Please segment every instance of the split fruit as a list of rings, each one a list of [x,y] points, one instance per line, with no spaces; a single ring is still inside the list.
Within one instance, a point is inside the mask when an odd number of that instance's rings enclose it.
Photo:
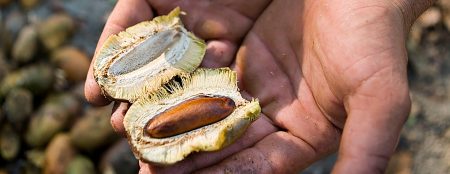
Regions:
[[[124,124],[129,142],[136,157],[145,162],[162,165],[167,165],[175,163],[183,159],[192,152],[220,150],[236,141],[253,121],[257,119],[261,109],[257,100],[248,101],[242,97],[237,86],[237,80],[236,73],[228,68],[209,69],[203,68],[198,68],[206,51],[205,43],[184,28],[179,17],[180,9],[176,8],[169,15],[157,17],[151,21],[143,22],[131,27],[116,35],[110,36],[97,54],[94,64],[94,76],[104,95],[112,99],[126,101],[133,103],[125,115]]]

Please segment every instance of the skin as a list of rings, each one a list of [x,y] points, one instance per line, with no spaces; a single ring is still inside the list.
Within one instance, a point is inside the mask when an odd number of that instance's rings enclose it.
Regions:
[[[383,173],[390,157],[394,152],[402,126],[410,110],[410,102],[407,78],[407,58],[405,46],[405,38],[413,21],[427,8],[432,4],[434,0],[349,0],[345,1],[335,0],[272,1],[262,0],[233,1],[179,0],[120,0],[111,14],[98,44],[100,46],[107,37],[141,21],[150,19],[154,16],[167,13],[177,5],[189,15],[183,17],[183,21],[188,29],[207,41],[208,47],[202,66],[209,67],[217,67],[230,66],[238,72],[240,88],[244,96],[258,98],[262,108],[262,117],[253,123],[243,137],[230,146],[218,152],[200,153],[189,156],[186,160],[169,167],[159,167],[141,163],[141,173],[187,173],[195,171],[199,173],[294,173],[307,167],[314,162],[338,150],[338,160],[333,169],[333,173]],[[86,99],[94,105],[104,105],[111,102],[102,97],[99,89],[92,76],[92,67],[86,81]],[[119,132],[124,132],[122,121],[129,104],[125,103],[117,103],[111,118],[112,126]]]

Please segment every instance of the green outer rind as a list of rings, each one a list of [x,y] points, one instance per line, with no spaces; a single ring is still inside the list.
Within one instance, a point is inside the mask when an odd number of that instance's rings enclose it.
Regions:
[[[96,55],[94,62],[94,78],[100,86],[104,95],[111,98],[119,100],[124,100],[132,102],[136,101],[143,94],[155,91],[164,84],[177,75],[181,75],[194,71],[201,63],[206,50],[205,42],[184,29],[179,16],[181,9],[177,8],[165,16],[156,17],[151,21],[145,21],[128,28],[116,35],[111,35],[104,43]],[[180,28],[183,33],[187,34],[189,41],[187,50],[181,57],[176,60],[165,60],[166,68],[155,67],[155,69],[160,68],[155,76],[143,76],[133,80],[132,84],[128,83],[117,85],[119,81],[120,76],[113,76],[108,73],[108,69],[115,59],[120,58],[122,54],[125,54],[139,44],[156,33],[175,28]]]
[[[143,161],[160,165],[168,165],[173,164],[183,159],[191,153],[201,151],[214,151],[219,150],[232,143],[240,137],[251,123],[258,118],[261,109],[257,100],[249,101],[243,99],[238,91],[236,80],[236,74],[228,68],[222,68],[218,69],[199,69],[191,75],[182,78],[183,87],[176,82],[171,81],[167,86],[171,86],[152,93],[146,100],[140,100],[132,105],[128,111],[124,119],[124,123],[128,138],[136,157]],[[215,96],[231,98],[236,103],[237,107],[234,112],[224,119],[218,122],[181,134],[172,137],[162,138],[152,138],[145,134],[144,128],[148,120],[170,108],[170,107],[192,98],[205,95],[214,97]]]

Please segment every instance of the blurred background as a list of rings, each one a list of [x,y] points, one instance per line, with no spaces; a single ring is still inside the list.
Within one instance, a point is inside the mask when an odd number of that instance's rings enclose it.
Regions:
[[[127,141],[115,134],[110,124],[111,106],[94,108],[85,102],[83,89],[85,77],[99,37],[106,20],[116,1],[109,0],[0,0],[0,142],[0,174],[7,173],[15,174],[24,173],[28,174],[47,173],[51,174],[68,173],[90,174],[94,173],[121,174],[138,174],[138,164],[129,147]]]
[[[83,91],[85,77],[98,39],[107,18],[116,0],[0,0],[0,173],[80,173],[84,174],[97,173],[137,173],[138,165],[126,141],[115,134],[109,123],[111,106],[94,108],[85,102]],[[404,126],[398,148],[389,165],[387,172],[404,174],[415,173],[450,173],[450,0],[441,0],[421,16],[412,27],[407,43],[409,58],[409,75],[412,103],[411,115]],[[301,173],[308,174],[322,174],[329,173],[336,159],[336,154],[316,163]]]

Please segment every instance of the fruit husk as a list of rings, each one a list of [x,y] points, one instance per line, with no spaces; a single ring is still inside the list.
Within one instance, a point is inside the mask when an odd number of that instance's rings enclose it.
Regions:
[[[27,174],[40,174],[42,173],[41,169],[35,166],[31,163],[28,161],[27,160],[24,164],[22,171],[22,173]]]
[[[28,161],[20,158],[14,161],[13,161],[7,165],[7,173],[12,174],[38,174],[42,173],[41,170]]]
[[[21,88],[17,88],[12,90],[11,90],[6,97],[5,102],[3,107],[7,118],[9,122],[13,124],[16,128],[21,128],[28,119],[32,113],[33,109],[33,97],[32,93],[25,89]]]
[[[12,39],[11,41],[15,39],[16,38],[19,31],[26,25],[27,21],[27,16],[22,11],[14,10],[6,16],[4,23],[5,24],[5,28],[8,32],[10,34],[10,38],[5,38],[8,39]],[[3,40],[3,36],[2,39],[0,40]]]
[[[47,148],[45,153],[45,157],[44,174],[64,174],[68,167],[70,162],[72,161],[77,153],[75,147],[73,147],[70,140],[69,135],[65,134],[57,134],[52,140],[49,144]]]
[[[18,133],[14,130],[10,124],[6,124],[2,126],[0,133],[0,155],[1,155],[3,159],[10,160],[14,159],[18,154],[20,149],[20,137]]]
[[[55,50],[51,57],[51,60],[56,66],[64,71],[64,74],[67,79],[68,80],[72,82],[77,82],[84,81],[86,77],[90,65],[90,61],[86,54],[80,50],[75,47],[69,46],[67,46],[62,48]]]
[[[33,25],[29,25],[29,26],[24,27],[20,32],[17,39],[14,44],[12,52],[13,60],[19,63],[26,63],[30,61],[31,61],[37,50],[37,33],[36,29]]]
[[[12,47],[13,41],[13,33],[6,28],[6,25],[3,25],[1,22],[0,25],[0,49],[5,51],[10,49]]]
[[[165,16],[156,17],[151,21],[142,22],[108,38],[96,55],[94,62],[94,76],[97,82],[100,86],[105,96],[113,98],[117,100],[126,100],[132,102],[144,94],[157,90],[161,85],[166,83],[175,76],[194,71],[200,64],[205,53],[206,47],[204,41],[196,37],[185,29],[179,17],[181,10],[177,8]]]
[[[9,3],[13,1],[11,0],[0,0],[0,6],[5,6],[9,4]]]
[[[81,100],[85,100],[85,95],[84,88],[85,84],[84,81],[73,85],[71,89],[70,88],[70,93],[72,94]]]
[[[139,169],[138,161],[136,159],[133,154],[127,141],[127,140],[123,139],[117,142],[105,152],[103,157],[102,158],[100,163],[100,167],[101,173],[108,174],[133,174],[138,173]]]
[[[253,121],[257,119],[260,112],[260,107],[257,100],[247,101],[241,96],[238,90],[235,72],[228,68],[212,69],[204,69],[200,68],[191,74],[181,77],[181,82],[174,80],[165,85],[164,88],[150,94],[145,98],[139,100],[130,107],[124,119],[124,124],[128,138],[134,153],[139,159],[149,163],[164,165],[168,165],[173,164],[183,159],[192,152],[205,151],[214,151],[219,150],[232,143],[244,133],[246,129]],[[149,120],[170,108],[182,102],[199,96],[220,97],[227,97],[231,99],[235,102],[236,106],[235,110],[228,116],[224,119],[215,123],[192,130],[175,136],[163,138],[153,138],[147,135],[145,131],[145,127]]]
[[[70,134],[71,140],[74,145],[80,149],[86,150],[88,151],[92,151],[108,144],[117,140],[118,136],[114,131],[110,123],[111,107],[104,107],[100,108],[92,108],[88,110],[84,117],[77,121],[75,125],[71,128]]]
[[[34,149],[26,151],[26,157],[29,162],[38,168],[43,168],[45,160],[45,151],[43,150],[37,149]]]
[[[0,106],[0,125],[2,125],[4,121],[4,116],[5,118],[4,113],[4,112]]]
[[[34,147],[41,146],[45,145],[54,135],[61,131],[66,127],[68,122],[71,121],[73,116],[79,112],[80,108],[80,101],[74,96],[70,94],[64,93],[66,94],[60,94],[48,97],[44,103],[39,109],[36,113],[31,119],[29,123],[28,128],[25,134],[25,139],[28,144]]]
[[[57,48],[63,44],[69,37],[73,31],[75,27],[75,23],[73,19],[68,15],[63,13],[59,13],[61,14],[56,14],[46,19],[43,23],[39,24],[38,29],[38,35],[40,39],[40,40],[45,47],[45,48],[49,50],[53,50]]]
[[[39,0],[20,0],[20,2],[23,8],[28,9],[30,9],[37,5],[39,2]]]
[[[95,174],[95,168],[93,163],[90,159],[86,157],[81,155],[77,155],[68,165],[68,167],[65,172],[65,174]]]
[[[6,60],[3,50],[0,47],[0,81],[9,73],[9,69],[10,69],[9,65]]]
[[[34,94],[41,94],[51,88],[53,84],[54,78],[53,68],[51,66],[43,64],[39,64],[35,65],[31,65],[9,73],[2,81],[0,85],[0,98],[2,98],[11,90],[20,87],[27,89]]]

